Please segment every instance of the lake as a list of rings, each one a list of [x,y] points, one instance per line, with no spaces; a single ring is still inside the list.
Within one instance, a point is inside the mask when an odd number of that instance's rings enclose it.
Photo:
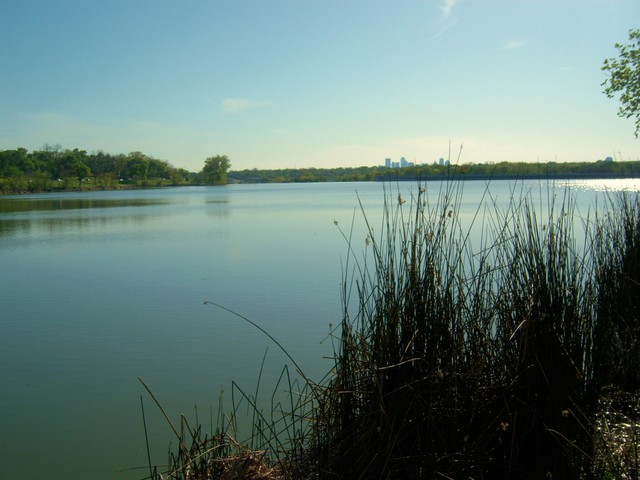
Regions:
[[[141,376],[176,422],[181,413],[192,419],[197,405],[200,422],[208,425],[222,391],[225,407],[230,407],[229,393],[232,380],[252,393],[266,353],[261,394],[266,400],[287,358],[262,332],[225,310],[203,302],[216,302],[254,321],[278,340],[311,379],[319,379],[332,367],[329,328],[341,321],[340,285],[348,249],[339,227],[347,236],[354,222],[352,246],[357,255],[366,248],[360,201],[373,225],[378,225],[385,191],[409,199],[417,186],[411,182],[405,184],[359,183],[237,185],[221,187],[187,187],[134,191],[72,192],[0,197],[0,471],[1,478],[52,478],[137,479],[145,476],[146,454],[140,399],[143,395],[154,463],[164,463],[172,433],[138,380]],[[507,202],[512,193],[530,190],[546,201],[551,187],[545,182],[465,181],[461,213],[470,219],[487,192],[495,203]],[[572,187],[582,214],[604,191],[640,190],[640,180],[557,181],[557,188]],[[441,183],[428,182],[427,191],[435,200]]]

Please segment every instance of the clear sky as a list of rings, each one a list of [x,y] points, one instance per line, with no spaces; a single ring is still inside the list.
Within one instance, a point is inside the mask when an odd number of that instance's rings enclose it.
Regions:
[[[611,156],[622,160],[640,159],[640,140],[634,138],[634,120],[617,117],[619,103],[602,94],[602,60],[616,55],[615,42],[628,42],[628,29],[640,27],[640,0],[74,0],[3,0],[0,9],[0,149],[23,147],[33,151],[47,144],[116,154],[139,151],[190,170],[200,170],[207,156],[227,154],[233,169],[381,165],[386,157],[426,163],[448,155],[450,141],[454,160],[463,144],[461,162],[518,161],[591,161]]]

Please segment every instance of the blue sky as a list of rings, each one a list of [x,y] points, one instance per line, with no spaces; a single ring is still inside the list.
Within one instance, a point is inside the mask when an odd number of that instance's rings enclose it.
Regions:
[[[640,160],[640,140],[634,138],[634,121],[617,117],[618,103],[602,94],[602,61],[617,54],[614,43],[627,41],[629,28],[640,28],[640,1],[636,0],[202,0],[4,0],[0,9],[0,149],[39,149],[45,144],[118,154],[139,151],[190,170],[200,170],[207,156],[227,154],[233,169],[380,165],[386,157],[429,163],[447,155],[451,142],[454,158],[462,144],[461,162],[520,161],[591,161],[611,156],[625,160]]]

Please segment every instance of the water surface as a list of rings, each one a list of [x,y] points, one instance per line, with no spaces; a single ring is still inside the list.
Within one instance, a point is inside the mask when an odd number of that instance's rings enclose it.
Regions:
[[[0,197],[0,410],[0,476],[4,478],[143,478],[147,470],[118,471],[146,464],[146,455],[139,396],[144,395],[154,462],[163,463],[171,433],[136,378],[143,378],[176,421],[181,412],[191,417],[197,404],[201,421],[207,424],[222,389],[228,406],[231,380],[253,391],[264,354],[268,352],[262,388],[266,399],[286,359],[262,333],[225,311],[203,303],[206,299],[223,305],[258,323],[279,340],[312,379],[319,379],[330,368],[331,342],[325,341],[331,325],[340,322],[340,285],[348,246],[337,227],[348,235],[355,217],[352,243],[355,251],[367,248],[359,203],[378,226],[385,188],[393,200],[397,188],[406,199],[417,191],[414,184],[346,183],[334,184],[241,185],[136,191],[78,192]],[[464,183],[461,217],[473,219],[481,201],[506,202],[515,193],[531,190],[548,200],[548,184],[474,181]],[[638,182],[589,181],[568,183],[579,194],[585,210],[600,190],[638,189]],[[426,184],[432,202],[442,187],[436,182]]]

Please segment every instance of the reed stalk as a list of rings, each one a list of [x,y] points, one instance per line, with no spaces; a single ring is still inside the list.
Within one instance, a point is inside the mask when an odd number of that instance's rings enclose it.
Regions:
[[[286,404],[272,396],[270,409],[263,410],[258,400],[259,382],[252,396],[234,384],[232,390],[233,409],[210,437],[181,417],[180,430],[171,424],[179,443],[178,453],[171,456],[164,478],[424,479],[542,479],[638,478],[638,390],[640,386],[640,209],[638,195],[610,196],[607,207],[581,218],[571,191],[547,187],[547,202],[535,202],[531,193],[514,190],[506,208],[493,201],[488,184],[483,201],[469,220],[462,217],[463,182],[455,178],[429,187],[439,189],[432,204],[425,185],[418,184],[409,199],[386,189],[382,219],[375,226],[360,205],[367,236],[365,246],[354,243],[354,220],[349,231],[338,230],[348,243],[342,283],[343,319],[331,335],[334,344],[333,367],[325,380],[313,384],[279,342],[255,322],[217,304],[262,331],[289,359],[295,372],[284,366],[277,388],[288,392]],[[249,439],[238,442],[233,427],[241,405],[247,405],[255,427]]]
[[[345,307],[334,375],[320,402],[330,417],[317,437],[322,447],[321,471],[324,478],[593,478],[595,458],[599,456],[597,423],[604,386],[614,385],[626,391],[637,388],[640,331],[638,327],[640,227],[637,205],[626,196],[611,201],[614,213],[577,223],[577,207],[570,191],[558,192],[549,186],[548,206],[536,205],[530,194],[514,195],[506,209],[491,203],[485,211],[480,205],[473,220],[482,222],[481,244],[475,247],[470,240],[471,226],[463,226],[459,219],[463,181],[443,184],[434,205],[429,204],[422,185],[410,202],[388,194],[378,236],[365,218],[370,243],[349,285],[343,287]]]

